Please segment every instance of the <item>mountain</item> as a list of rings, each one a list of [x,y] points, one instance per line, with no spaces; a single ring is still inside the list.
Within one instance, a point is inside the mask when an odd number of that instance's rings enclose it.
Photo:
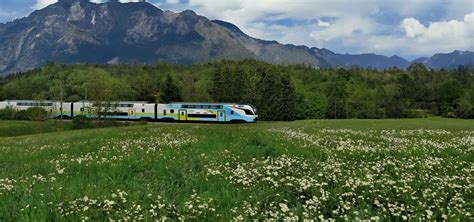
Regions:
[[[442,53],[436,54],[429,58],[420,58],[413,61],[411,62],[414,63],[421,63],[428,67],[434,68],[437,69],[442,68],[451,69],[458,68],[460,64],[461,65],[467,65],[474,66],[474,52],[464,51],[453,51],[455,52],[447,53]]]
[[[133,62],[146,63],[167,62],[183,64],[199,63],[219,59],[238,59],[251,58],[279,64],[306,64],[322,68],[349,66],[371,67],[380,69],[396,66],[403,68],[408,66],[409,62],[397,56],[389,57],[372,54],[352,55],[335,53],[325,49],[311,48],[304,46],[284,45],[277,42],[257,39],[247,35],[236,26],[228,22],[217,20],[210,20],[189,10],[178,13],[164,11],[147,2],[121,3],[114,1],[98,4],[92,3],[87,0],[59,0],[58,2],[40,10],[34,11],[27,17],[4,24],[0,23],[0,76],[12,73],[40,67],[49,61],[56,61],[66,63],[102,63]],[[465,60],[455,60],[461,62]]]
[[[322,49],[312,48],[318,54],[316,55],[323,58],[330,63],[331,67],[352,67],[356,66],[363,67],[369,67],[377,69],[383,69],[392,67],[407,68],[410,64],[410,62],[398,56],[393,56],[389,57],[375,54],[371,53],[355,55],[347,54],[338,54],[326,49]]]

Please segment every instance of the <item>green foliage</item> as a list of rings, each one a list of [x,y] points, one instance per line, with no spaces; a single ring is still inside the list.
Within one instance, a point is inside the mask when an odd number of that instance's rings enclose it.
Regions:
[[[171,75],[168,74],[163,85],[163,88],[161,96],[161,102],[167,103],[174,102],[179,102],[182,100],[181,95],[180,89],[176,84]]]
[[[91,119],[84,116],[76,116],[72,121],[72,129],[88,129],[95,128],[96,125]]]
[[[275,65],[253,60],[233,61],[223,60],[210,63],[184,66],[166,64],[148,65],[130,65],[126,64],[106,65],[67,65],[55,63],[49,63],[43,68],[16,75],[0,80],[0,100],[15,99],[53,100],[76,101],[87,99],[97,103],[101,100],[107,110],[111,101],[118,100],[148,101],[165,103],[173,101],[198,102],[233,102],[254,104],[260,111],[260,120],[282,120],[326,118],[400,118],[405,116],[404,110],[425,109],[430,115],[447,116],[455,116],[461,118],[472,118],[468,108],[474,104],[474,76],[471,69],[463,67],[453,70],[429,70],[421,64],[413,64],[407,70],[389,69],[381,71],[370,69],[316,69],[303,65]]]
[[[283,120],[290,121],[296,119],[296,113],[297,97],[289,75],[282,73],[282,70],[272,67],[262,69],[262,77],[257,86],[257,96],[255,104],[259,109],[259,114],[263,120]]]
[[[17,111],[8,107],[5,109],[1,109],[0,112],[0,120],[21,120],[40,121],[44,121],[48,119],[48,113],[44,109],[37,107],[33,107],[29,108],[26,110],[21,110]]]
[[[16,116],[17,111],[9,107],[8,107],[4,109],[0,109],[0,120],[14,120],[15,118],[15,114]]]
[[[327,97],[322,93],[317,91],[312,91],[297,95],[296,108],[296,119],[321,119],[325,118],[327,109],[328,103]]]
[[[461,118],[466,118],[464,119],[470,118],[474,118],[474,107],[467,99],[463,98],[457,102],[457,105],[454,111],[455,116]]]

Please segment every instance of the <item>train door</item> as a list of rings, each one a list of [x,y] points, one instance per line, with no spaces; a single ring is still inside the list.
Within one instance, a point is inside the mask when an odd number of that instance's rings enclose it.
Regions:
[[[179,120],[182,121],[187,121],[187,110],[181,109],[183,110],[179,110]]]
[[[129,109],[128,111],[129,119],[136,119],[136,109]]]
[[[54,108],[53,107],[49,107],[47,110],[48,114],[48,118],[54,118],[53,114]]]
[[[224,110],[219,110],[218,113],[218,118],[217,116],[218,122],[225,122],[226,120],[226,115]]]

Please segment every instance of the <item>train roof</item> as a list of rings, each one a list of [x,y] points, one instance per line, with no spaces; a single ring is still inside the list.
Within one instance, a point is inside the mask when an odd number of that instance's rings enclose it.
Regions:
[[[172,102],[168,104],[190,105],[244,105],[246,104],[230,103],[217,103],[201,102]]]

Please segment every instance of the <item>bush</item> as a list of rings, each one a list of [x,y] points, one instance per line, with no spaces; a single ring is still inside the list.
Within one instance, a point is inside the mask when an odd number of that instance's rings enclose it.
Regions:
[[[16,112],[15,110],[9,107],[8,107],[4,109],[0,109],[0,120],[14,120]]]
[[[78,116],[74,118],[72,122],[73,123],[72,126],[73,129],[86,129],[95,128],[96,126],[94,122],[90,119],[84,116]]]
[[[406,109],[402,111],[402,116],[406,118],[427,118],[429,115],[427,110],[419,109]]]
[[[28,120],[35,121],[44,121],[48,119],[48,112],[42,108],[38,107],[33,107],[26,110],[27,121]]]
[[[466,99],[461,99],[457,104],[457,106],[455,110],[454,111],[455,116],[461,118],[466,118],[464,119],[470,118],[474,116],[474,106]]]
[[[44,109],[37,107],[28,108],[27,110],[23,110],[17,111],[9,107],[5,109],[0,110],[0,119],[3,120],[23,120],[40,121],[44,121],[48,119],[48,113]]]

